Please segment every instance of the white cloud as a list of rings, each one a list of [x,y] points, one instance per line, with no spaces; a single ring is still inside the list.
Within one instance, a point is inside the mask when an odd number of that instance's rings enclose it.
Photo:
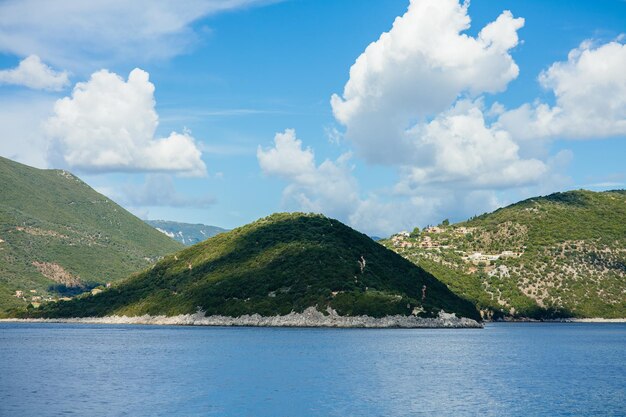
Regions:
[[[88,67],[102,66],[113,61],[157,59],[168,58],[183,52],[199,38],[190,25],[201,18],[221,12],[275,2],[271,0],[189,0],[184,2],[172,0],[157,1],[147,0],[95,0],[89,1],[59,0],[52,2],[33,0],[9,1],[0,2],[0,52],[24,56],[35,53],[45,60],[59,66],[72,69],[91,63]]]
[[[366,233],[386,236],[400,230],[441,221],[441,212],[470,215],[497,207],[495,192],[463,190],[454,193],[435,185],[421,185],[419,191],[409,195],[381,190],[369,193],[366,197],[360,196],[358,182],[349,163],[351,154],[344,154],[335,161],[326,160],[318,165],[312,148],[304,148],[302,141],[297,138],[294,130],[289,129],[282,133],[277,133],[274,139],[274,146],[268,149],[258,148],[257,159],[264,175],[279,177],[288,182],[283,191],[283,204],[287,209],[322,213],[341,220]]]
[[[499,125],[520,139],[550,138],[583,139],[600,138],[626,134],[626,45],[616,42],[611,42],[595,47],[588,41],[569,52],[568,61],[555,63],[539,75],[539,81],[543,87],[553,92],[557,103],[553,106],[540,102],[525,104],[518,108],[504,113],[499,117]]]
[[[149,74],[141,69],[133,69],[126,81],[116,74],[103,70],[94,73],[87,82],[77,83],[71,95],[57,101],[54,106],[54,114],[47,120],[46,129],[53,141],[51,156],[55,163],[84,171],[103,172],[127,172],[132,171],[175,172],[183,175],[198,176],[206,175],[206,167],[193,137],[187,132],[180,133],[172,132],[167,138],[155,138],[155,132],[158,125],[158,116],[155,110],[154,86],[149,80]]]
[[[485,92],[494,93],[504,90],[509,81],[517,77],[519,70],[508,51],[518,44],[517,30],[523,26],[525,20],[513,17],[508,10],[482,29],[476,38],[461,33],[469,28],[470,18],[467,13],[468,3],[461,4],[456,0],[411,0],[407,13],[396,19],[391,30],[383,34],[360,55],[350,70],[350,77],[344,88],[343,96],[332,95],[331,103],[336,119],[346,127],[346,138],[352,141],[363,156],[371,162],[390,164],[409,164],[419,155],[406,131],[450,107],[461,94],[476,96]]]
[[[346,218],[359,203],[357,183],[351,172],[351,168],[348,164],[350,157],[349,153],[339,157],[337,161],[326,160],[320,164],[316,165],[314,154],[310,148],[303,149],[301,140],[297,139],[295,131],[287,128],[284,133],[276,133],[274,140],[274,147],[265,150],[260,145],[257,151],[257,159],[264,174],[283,178],[289,182],[283,193],[284,203],[288,206],[295,206],[300,210],[316,212],[323,212],[333,217]]]
[[[517,32],[525,22],[506,11],[473,37],[464,33],[469,27],[468,2],[461,4],[456,0],[412,0],[407,12],[395,20],[392,29],[366,48],[353,65],[342,96],[332,95],[331,103],[335,119],[346,127],[344,137],[367,162],[395,167],[398,176],[395,186],[371,191],[365,198],[359,194],[359,185],[352,172],[339,162],[326,161],[317,166],[312,149],[304,147],[291,130],[276,136],[274,149],[258,151],[259,164],[266,174],[279,176],[290,181],[283,193],[302,210],[313,209],[336,217],[365,232],[385,235],[399,230],[440,222],[443,215],[458,220],[494,209],[509,201],[506,196],[513,194],[524,195],[544,183],[546,187],[564,179],[553,172],[566,162],[566,155],[559,155],[551,160],[545,161],[524,156],[516,139],[510,132],[490,121],[506,111],[499,103],[485,111],[483,104],[483,94],[503,92],[520,71],[508,52],[519,43]]]
[[[216,197],[209,195],[199,195],[189,196],[181,193],[177,190],[173,179],[170,175],[162,174],[148,174],[144,183],[139,185],[133,184],[127,184],[115,187],[99,187],[98,191],[108,196],[126,207],[131,207],[136,211],[145,211],[147,207],[195,208],[204,209],[212,206],[217,202]]]
[[[440,222],[444,216],[459,220],[532,196],[547,194],[572,186],[572,179],[564,174],[573,157],[569,149],[550,155],[548,151],[549,139],[592,139],[626,134],[626,46],[621,39],[600,45],[587,41],[570,52],[566,61],[554,63],[539,75],[539,83],[555,97],[554,104],[538,101],[510,111],[497,101],[488,109],[483,108],[484,94],[501,93],[518,74],[518,69],[509,52],[519,41],[517,32],[525,22],[506,11],[472,38],[463,32],[469,28],[468,3],[459,4],[458,0],[411,0],[408,11],[394,22],[392,29],[366,48],[353,65],[342,95],[332,95],[331,104],[336,120],[346,128],[344,134],[334,131],[328,136],[345,138],[367,162],[395,167],[398,177],[393,188],[372,190],[364,198],[351,169],[339,162],[326,161],[317,166],[313,150],[303,146],[292,131],[277,135],[273,149],[257,151],[259,162],[264,172],[288,180],[284,195],[301,210],[310,209],[332,215],[365,232],[384,235],[395,231]],[[599,182],[603,185],[622,183],[618,181]]]
[[[283,204],[286,209],[319,212],[338,219],[362,231],[373,235],[386,236],[399,230],[439,223],[445,217],[457,220],[496,209],[506,203],[537,194],[539,190],[550,192],[556,181],[563,180],[549,173],[552,166],[566,165],[571,155],[567,152],[559,153],[547,164],[536,161],[524,161],[517,159],[515,151],[511,151],[506,134],[496,140],[504,143],[500,148],[496,147],[491,151],[510,153],[498,166],[482,168],[482,164],[491,165],[491,161],[463,161],[458,169],[465,170],[459,177],[465,178],[472,172],[483,181],[483,186],[468,187],[464,182],[453,183],[453,179],[445,178],[446,186],[437,181],[411,178],[415,171],[408,169],[400,171],[400,178],[394,190],[384,189],[373,190],[364,196],[360,194],[359,184],[349,163],[352,155],[344,154],[335,161],[326,160],[318,165],[313,150],[307,147],[297,138],[294,130],[289,129],[275,135],[273,147],[266,149],[259,147],[257,151],[258,162],[264,174],[281,178],[287,182],[283,192]],[[457,109],[458,114],[450,113],[441,120],[434,121],[435,126],[446,122],[449,126],[436,128],[448,129],[461,138],[463,129],[477,130],[469,136],[467,144],[462,139],[458,149],[444,168],[436,168],[441,172],[449,170],[448,176],[457,178],[454,165],[460,163],[455,159],[464,152],[464,147],[480,146],[484,135],[489,143],[492,135],[499,136],[501,132],[493,132],[483,126],[481,114],[471,114],[477,110],[472,103],[463,103],[468,109]],[[513,182],[521,189],[516,198],[502,197],[509,194],[507,189],[489,188],[502,186],[504,181]],[[540,175],[542,180],[540,188],[533,183]]]
[[[440,114],[430,123],[416,126],[414,133],[414,142],[420,156],[415,165],[401,167],[403,178],[397,189],[415,188],[427,184],[443,184],[473,188],[499,188],[524,185],[536,182],[545,177],[548,168],[542,161],[535,159],[521,159],[518,152],[519,148],[507,131],[488,126],[484,118],[481,101],[460,100],[449,110]]]
[[[257,150],[257,158],[261,168],[265,174],[278,176],[290,179],[294,178],[301,182],[307,182],[307,177],[314,175],[316,170],[313,151],[310,148],[302,149],[302,141],[296,138],[295,130],[291,129],[286,129],[284,133],[276,133],[274,140],[274,148],[264,150],[259,146]]]
[[[25,86],[32,89],[37,89],[53,91],[60,91],[68,85],[69,81],[67,72],[58,72],[41,62],[40,58],[36,55],[31,55],[22,60],[16,68],[7,70],[0,70],[0,84],[8,84]]]
[[[331,103],[336,119],[346,127],[345,137],[368,162],[393,166],[398,170],[399,179],[394,192],[415,197],[426,186],[448,187],[451,192],[462,189],[463,194],[475,190],[524,186],[542,180],[548,172],[548,166],[540,160],[523,158],[516,140],[506,130],[493,126],[486,118],[481,94],[502,92],[509,82],[517,77],[519,70],[509,51],[519,43],[517,31],[524,25],[524,18],[514,18],[510,11],[503,11],[496,20],[483,27],[475,38],[463,33],[470,27],[469,2],[460,4],[458,0],[412,0],[406,13],[396,19],[391,30],[367,47],[350,69],[350,77],[344,88],[343,96],[332,95]],[[487,113],[490,118],[493,113],[505,111],[496,105]]]

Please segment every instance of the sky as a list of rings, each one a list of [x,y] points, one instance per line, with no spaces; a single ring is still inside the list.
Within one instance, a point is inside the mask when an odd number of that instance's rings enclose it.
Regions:
[[[0,155],[39,168],[67,169],[141,218],[210,224],[231,229],[278,211],[318,212],[338,219],[363,232],[379,236],[439,223],[444,219],[459,221],[533,196],[581,188],[599,191],[626,187],[626,0],[475,0],[467,3],[454,0],[307,0],[71,1],[3,0],[0,9]]]

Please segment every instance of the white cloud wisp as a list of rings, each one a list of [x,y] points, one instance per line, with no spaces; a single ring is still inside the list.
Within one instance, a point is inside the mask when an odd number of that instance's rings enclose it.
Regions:
[[[59,91],[63,90],[69,83],[68,75],[66,71],[57,72],[42,62],[37,55],[30,55],[22,60],[16,68],[5,70],[0,70],[0,84],[19,85],[38,90]]]
[[[114,190],[106,189],[107,194],[126,206],[145,209],[151,207],[190,208],[205,209],[214,205],[217,201],[216,197],[209,195],[197,195],[189,196],[178,191],[171,175],[163,174],[150,174],[146,176],[145,181],[142,185],[129,184],[123,185]]]
[[[89,70],[130,59],[134,62],[156,59],[166,59],[185,51],[196,42],[199,36],[192,27],[193,23],[202,18],[222,12],[271,3],[279,0],[188,0],[183,2],[172,0],[157,1],[147,0],[93,0],[89,1],[59,0],[52,2],[33,0],[8,1],[0,2],[0,52],[22,56],[36,54],[45,60],[61,67],[73,69],[86,65]]]

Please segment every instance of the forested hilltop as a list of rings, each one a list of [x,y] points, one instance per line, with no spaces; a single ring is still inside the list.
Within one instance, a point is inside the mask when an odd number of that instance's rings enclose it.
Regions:
[[[528,317],[532,318],[585,317],[626,318],[626,190],[599,192],[581,190],[553,194],[543,197],[532,198],[458,224],[450,224],[446,221],[437,226],[398,234],[381,242],[442,280],[456,293],[473,301],[485,317]]]
[[[154,263],[158,258],[181,249],[182,245],[154,229],[106,197],[98,193],[70,172],[59,170],[40,170],[0,157],[0,317],[23,310],[28,306],[35,307],[46,301],[67,298],[110,282],[114,282]]]
[[[364,235],[335,220],[319,215],[295,214],[275,214],[229,232],[223,233],[163,259],[151,268],[137,274],[99,294],[80,297],[68,301],[44,305],[29,316],[64,317],[123,315],[173,315],[193,313],[199,308],[209,315],[239,316],[256,313],[266,316],[283,315],[313,307],[324,313],[330,308],[345,316],[368,315],[375,317],[390,315],[416,315],[424,317],[435,317],[440,310],[475,319],[479,318],[479,313],[471,303],[457,296],[433,276]]]

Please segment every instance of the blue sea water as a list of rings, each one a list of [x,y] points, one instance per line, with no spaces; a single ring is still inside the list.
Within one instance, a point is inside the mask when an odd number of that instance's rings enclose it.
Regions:
[[[312,416],[626,416],[626,324],[490,324],[483,330],[402,330],[172,327],[144,326],[0,323],[0,416],[10,416]]]

